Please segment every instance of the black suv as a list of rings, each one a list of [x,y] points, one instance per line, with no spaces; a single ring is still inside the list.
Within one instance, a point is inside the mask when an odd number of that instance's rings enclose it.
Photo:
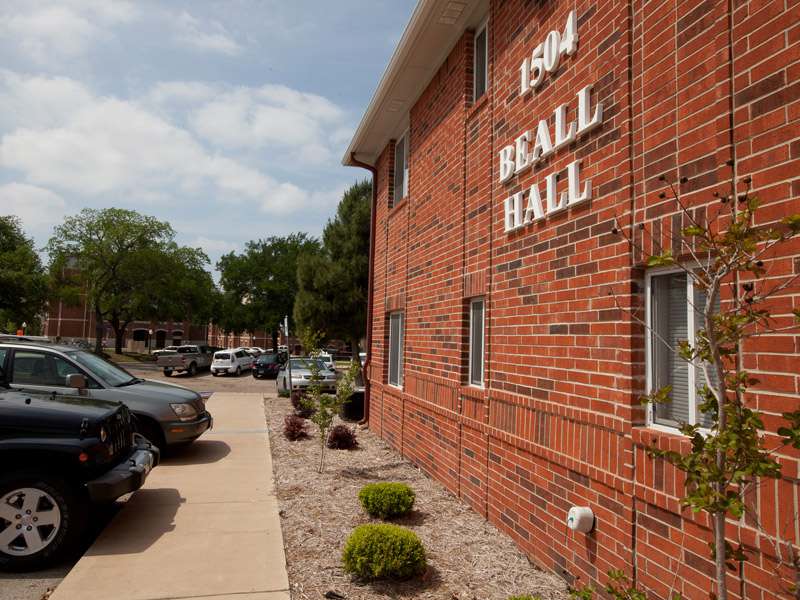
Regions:
[[[150,471],[160,460],[159,450],[139,434],[135,434],[131,414],[123,404],[84,397],[12,391],[0,381],[0,568],[7,570],[25,570],[39,568],[56,561],[74,548],[86,526],[91,504],[112,501],[141,487]]]

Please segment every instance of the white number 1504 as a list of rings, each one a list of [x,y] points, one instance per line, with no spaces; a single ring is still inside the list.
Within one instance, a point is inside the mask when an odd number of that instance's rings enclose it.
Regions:
[[[562,55],[572,56],[577,48],[578,39],[576,15],[574,10],[569,13],[563,35],[556,31],[550,31],[544,42],[536,46],[530,57],[525,58],[520,68],[520,95],[524,95],[533,90],[535,91],[543,83],[545,74],[555,72],[558,68]]]

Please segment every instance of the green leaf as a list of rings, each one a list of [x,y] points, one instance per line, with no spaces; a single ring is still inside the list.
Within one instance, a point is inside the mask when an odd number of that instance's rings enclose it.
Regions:
[[[793,214],[795,215],[790,215],[784,218],[782,221],[790,230],[793,234],[797,234],[800,230],[800,214]]]
[[[675,262],[675,261],[671,250],[667,250],[662,253],[657,255],[652,255],[647,259],[646,264],[649,267],[672,266]]]
[[[698,225],[691,225],[683,229],[683,234],[688,237],[695,236],[702,236],[707,232],[703,228]]]

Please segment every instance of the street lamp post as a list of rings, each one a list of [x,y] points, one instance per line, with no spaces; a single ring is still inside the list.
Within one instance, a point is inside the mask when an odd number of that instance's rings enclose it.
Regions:
[[[151,354],[152,350],[152,339],[153,331],[152,329],[148,329],[148,340],[147,342],[148,354]]]

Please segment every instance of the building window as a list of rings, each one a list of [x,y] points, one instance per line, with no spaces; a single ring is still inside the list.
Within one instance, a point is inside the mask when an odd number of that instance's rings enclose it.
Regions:
[[[677,352],[680,342],[685,341],[694,346],[696,332],[704,326],[702,312],[706,300],[704,292],[694,288],[692,279],[684,271],[678,272],[650,274],[647,279],[647,315],[648,325],[647,348],[647,373],[649,390],[654,391],[671,385],[671,402],[650,405],[650,424],[676,427],[683,423],[710,425],[710,417],[700,411],[698,407],[702,402],[701,390],[706,381],[702,368],[697,364],[684,361]],[[716,377],[711,373],[712,384],[716,383]]]
[[[402,312],[390,313],[389,320],[389,361],[388,383],[398,387],[402,387],[403,381],[403,326],[404,316]]]
[[[474,88],[474,94],[473,99],[476,101],[485,94],[487,88],[488,76],[488,50],[487,25],[485,22],[474,35],[474,62],[473,66]]]
[[[484,383],[484,344],[485,322],[485,300],[482,298],[477,298],[470,301],[469,357],[469,384],[482,387]]]
[[[397,204],[408,195],[408,134],[406,133],[396,142],[395,147],[394,182],[394,202]]]

